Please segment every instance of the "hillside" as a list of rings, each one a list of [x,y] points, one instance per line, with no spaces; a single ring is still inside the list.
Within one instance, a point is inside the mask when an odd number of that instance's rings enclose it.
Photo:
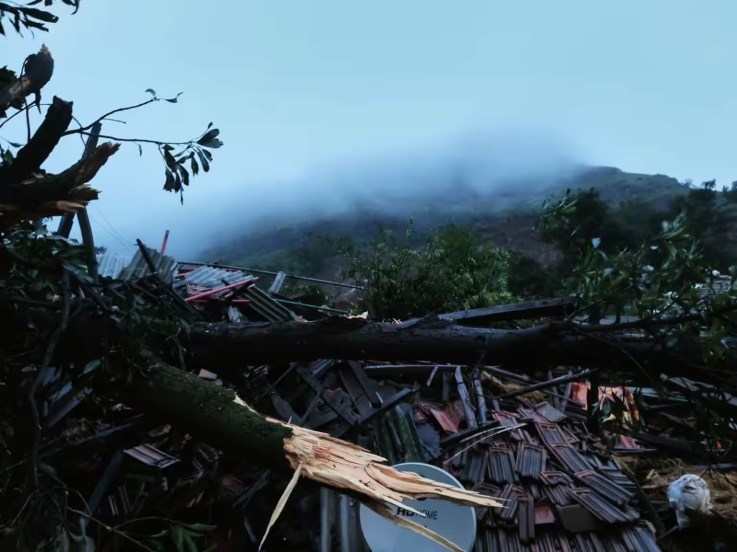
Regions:
[[[535,219],[546,198],[564,193],[566,189],[596,189],[604,201],[613,204],[636,201],[664,209],[672,198],[686,193],[688,188],[669,176],[630,173],[607,167],[590,167],[544,182],[527,180],[509,181],[484,191],[482,186],[458,185],[435,186],[421,197],[394,197],[389,208],[378,200],[357,202],[352,208],[319,215],[307,220],[286,221],[253,231],[245,231],[234,239],[214,245],[202,254],[203,260],[303,273],[324,277],[335,277],[340,265],[334,258],[334,246],[329,241],[348,236],[358,243],[374,236],[379,228],[387,228],[400,233],[404,232],[409,218],[413,218],[416,238],[421,241],[429,230],[446,223],[469,224],[489,239],[493,244],[520,252],[545,264],[554,258],[556,253],[538,239],[533,229]]]

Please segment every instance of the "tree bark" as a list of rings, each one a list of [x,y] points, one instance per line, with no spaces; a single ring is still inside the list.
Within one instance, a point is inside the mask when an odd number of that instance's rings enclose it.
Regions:
[[[245,404],[233,391],[222,388],[159,361],[152,355],[143,353],[124,394],[128,402],[138,410],[167,422],[229,453],[243,457],[252,465],[265,467],[292,476],[293,482],[302,477],[356,496],[378,513],[455,551],[462,552],[455,544],[404,518],[396,516],[394,507],[405,505],[405,501],[426,498],[437,498],[472,506],[501,507],[501,503],[488,496],[443,484],[412,474],[399,472],[385,464],[385,459],[375,455],[360,447],[325,434],[295,426],[262,416]],[[127,366],[119,365],[115,368],[126,370]],[[108,394],[112,387],[101,391]]]
[[[256,465],[267,467],[283,474],[292,473],[284,451],[284,440],[293,434],[289,429],[278,424],[269,422],[262,416],[236,402],[236,395],[232,390],[216,386],[161,362],[150,360],[148,365],[142,366],[133,386],[129,390],[127,401],[138,410],[159,419],[186,429],[191,434],[218,448],[247,456],[249,461]]]
[[[290,322],[279,324],[237,324],[221,323],[196,325],[190,334],[192,361],[200,367],[217,366],[219,370],[241,370],[245,365],[285,363],[291,361],[327,358],[350,360],[428,361],[467,364],[503,365],[524,373],[531,373],[553,365],[615,368],[620,374],[629,373],[636,377],[651,381],[660,371],[672,375],[693,375],[688,366],[699,361],[698,355],[685,351],[677,357],[648,341],[609,334],[582,334],[570,326],[553,324],[518,330],[505,330],[463,327],[449,322],[426,319],[404,324],[374,323],[359,319],[344,319],[337,318],[316,322]]]
[[[0,212],[5,213],[2,225],[7,226],[26,218],[39,218],[79,212],[91,201],[98,198],[99,191],[88,185],[108,159],[118,151],[120,145],[107,142],[94,149],[91,155],[56,175],[46,175],[35,178],[31,177],[21,182],[11,185],[0,185]],[[0,184],[3,177],[0,173]]]
[[[31,176],[33,172],[38,171],[43,163],[55,148],[72,120],[72,103],[54,97],[51,105],[48,110],[44,120],[26,145],[19,150],[13,163],[0,169],[0,182],[2,186],[3,196],[0,197],[0,201],[15,201],[15,198],[7,196],[9,186],[20,182]]]

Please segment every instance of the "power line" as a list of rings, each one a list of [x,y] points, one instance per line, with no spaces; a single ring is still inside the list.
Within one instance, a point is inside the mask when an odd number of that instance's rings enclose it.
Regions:
[[[100,226],[105,230],[112,236],[118,240],[119,242],[127,247],[131,247],[134,243],[133,240],[128,240],[119,232],[115,228],[109,221],[96,205],[93,205],[97,214],[99,214],[104,222],[104,224]],[[98,219],[96,222],[100,222]]]

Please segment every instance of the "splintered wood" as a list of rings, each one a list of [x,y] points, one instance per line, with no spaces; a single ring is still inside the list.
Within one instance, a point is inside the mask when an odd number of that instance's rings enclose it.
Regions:
[[[410,510],[422,517],[421,513],[404,504],[404,500],[414,500],[426,498],[435,498],[470,506],[503,507],[502,503],[495,499],[472,491],[458,488],[422,477],[412,473],[400,472],[385,464],[385,459],[351,443],[332,437],[327,434],[295,426],[267,417],[267,421],[289,427],[293,435],[285,440],[284,449],[292,468],[301,475],[328,486],[361,495],[363,502],[375,512],[392,521],[427,537],[451,550],[462,551],[458,546],[421,525],[396,516],[392,505]]]
[[[100,191],[89,186],[89,182],[96,176],[101,167],[105,165],[109,158],[117,152],[121,145],[107,142],[99,146],[86,158],[58,175],[36,174],[17,185],[36,194],[37,198],[32,211],[28,211],[28,206],[9,203],[0,202],[0,212],[15,215],[14,220],[19,220],[26,217],[34,218],[55,216],[70,213],[75,213],[84,209],[90,201],[97,199]]]

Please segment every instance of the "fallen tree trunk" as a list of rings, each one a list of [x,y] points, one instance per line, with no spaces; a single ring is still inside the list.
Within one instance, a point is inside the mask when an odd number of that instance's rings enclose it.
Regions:
[[[413,474],[402,473],[386,465],[384,459],[360,447],[319,432],[302,428],[260,415],[240,400],[233,391],[220,387],[158,361],[149,356],[138,366],[127,394],[127,401],[138,410],[172,424],[229,453],[242,456],[252,465],[266,467],[296,479],[301,476],[358,497],[376,512],[453,550],[462,549],[417,524],[396,516],[394,507],[403,506],[405,501],[426,498],[437,498],[472,506],[502,507],[501,503],[490,497],[436,482]]]
[[[219,370],[239,370],[249,364],[272,364],[323,358],[403,361],[424,360],[462,364],[478,363],[511,367],[520,372],[531,373],[543,368],[556,365],[616,368],[618,372],[649,380],[662,371],[670,375],[693,375],[690,365],[700,363],[700,356],[692,351],[679,351],[677,356],[651,341],[624,337],[620,335],[585,333],[568,324],[552,324],[517,330],[504,330],[466,327],[439,320],[422,320],[404,324],[374,323],[356,318],[337,318],[316,322],[290,322],[278,324],[237,324],[221,323],[196,325],[190,334],[192,359],[197,366],[217,366]]]

